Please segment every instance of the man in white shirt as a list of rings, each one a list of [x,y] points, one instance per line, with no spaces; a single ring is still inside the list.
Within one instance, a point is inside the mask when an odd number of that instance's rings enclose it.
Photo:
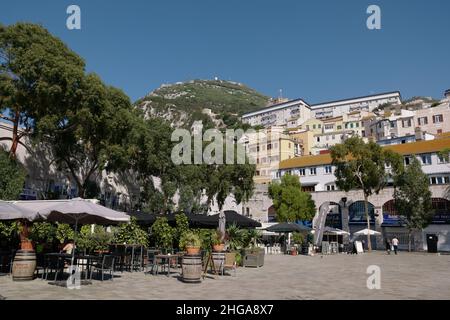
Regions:
[[[397,237],[395,235],[394,238],[392,240],[392,244],[394,248],[395,255],[397,255],[399,241]]]

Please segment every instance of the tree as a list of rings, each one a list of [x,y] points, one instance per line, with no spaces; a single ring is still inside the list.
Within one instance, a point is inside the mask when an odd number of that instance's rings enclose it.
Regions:
[[[310,194],[302,191],[300,182],[298,176],[286,174],[281,179],[281,183],[277,182],[271,183],[269,187],[269,196],[273,201],[273,205],[277,213],[277,220],[280,222],[295,222],[298,220],[312,220],[315,214],[316,210],[314,202],[312,199]]]
[[[4,151],[0,146],[0,200],[18,200],[20,194],[23,190],[26,174],[23,168],[15,159],[11,159],[6,151]]]
[[[422,170],[420,162],[416,157],[412,157],[412,161],[402,174],[398,178],[399,188],[395,190],[394,197],[395,205],[400,215],[402,216],[408,230],[409,250],[411,252],[411,235],[414,230],[420,230],[426,228],[431,222],[434,214],[432,206],[432,194],[429,188],[429,178]]]
[[[370,219],[368,207],[369,197],[380,192],[387,185],[390,178],[402,171],[403,163],[401,156],[389,150],[384,149],[374,142],[365,143],[362,138],[356,136],[348,139],[343,143],[333,146],[331,149],[332,165],[336,167],[335,174],[338,188],[347,192],[353,189],[357,189],[362,191],[364,197],[365,209],[365,213],[367,221],[367,227],[370,231]],[[368,248],[371,252],[371,245],[370,236],[368,233],[367,238]],[[387,170],[386,166],[392,166],[391,170]]]
[[[42,137],[47,143],[52,152],[52,156],[58,165],[59,170],[68,172],[77,185],[79,197],[85,198],[90,186],[94,184],[98,175],[102,170],[113,171],[122,166],[128,147],[128,133],[136,122],[129,99],[122,91],[112,87],[106,87],[96,75],[90,74],[84,78],[82,86],[82,94],[75,110],[68,111],[63,122],[56,127],[53,123],[44,123],[39,126]]]
[[[15,158],[18,145],[26,137],[36,134],[41,123],[56,124],[63,122],[67,112],[75,106],[80,96],[80,88],[84,73],[84,61],[61,41],[52,35],[45,29],[38,25],[26,23],[17,23],[17,24],[5,27],[0,24],[0,118],[13,124],[12,138],[7,137],[0,140],[8,140],[12,142],[9,152],[11,158]]]

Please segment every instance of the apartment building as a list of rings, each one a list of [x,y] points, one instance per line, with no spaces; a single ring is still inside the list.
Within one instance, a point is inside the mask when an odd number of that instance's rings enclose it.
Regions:
[[[300,130],[289,130],[288,134],[292,140],[293,140],[297,143],[299,148],[299,152],[298,153],[303,156],[306,155],[312,155],[312,149],[314,146],[314,132],[310,130],[304,130],[298,129]]]
[[[347,99],[316,104],[310,106],[313,114],[313,118],[319,119],[337,117],[355,111],[366,111],[371,112],[381,105],[389,103],[390,104],[401,104],[401,97],[400,92],[396,91],[397,92],[392,92]]]
[[[248,156],[256,165],[256,173],[254,180],[256,184],[266,184],[271,182],[272,178],[272,174],[278,170],[280,162],[301,155],[301,149],[298,142],[293,139],[289,135],[285,133],[285,127],[275,126],[268,129],[246,134],[240,142],[244,144]]]
[[[277,104],[252,112],[242,115],[242,122],[254,126],[262,126],[267,128],[274,126],[297,127],[306,121],[311,118],[311,110],[308,104],[303,99],[299,99]]]

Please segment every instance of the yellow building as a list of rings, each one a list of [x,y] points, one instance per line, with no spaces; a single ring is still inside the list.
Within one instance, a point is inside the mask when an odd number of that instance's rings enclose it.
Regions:
[[[245,143],[248,156],[256,162],[256,173],[254,177],[255,184],[267,184],[271,182],[279,168],[279,163],[282,161],[291,159],[299,155],[299,144],[287,134],[284,131],[284,127],[271,127],[270,129],[262,130],[255,134],[248,134]]]
[[[318,119],[311,118],[299,126],[298,127],[297,129],[302,130],[308,130],[312,132],[314,133],[312,134],[319,134],[323,132],[323,128],[324,122]]]
[[[293,130],[288,132],[291,139],[298,143],[299,150],[298,151],[299,154],[304,156],[305,155],[310,155],[312,154],[311,149],[313,147],[314,143],[314,132],[310,130]]]

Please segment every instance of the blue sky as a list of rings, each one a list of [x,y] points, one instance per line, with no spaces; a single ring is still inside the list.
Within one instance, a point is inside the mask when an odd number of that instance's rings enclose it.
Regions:
[[[40,23],[65,42],[86,60],[88,71],[96,72],[109,84],[122,88],[134,101],[162,84],[193,79],[211,79],[215,77],[242,82],[269,96],[277,96],[280,88],[286,98],[304,98],[309,104],[387,91],[400,90],[404,98],[419,95],[441,98],[445,89],[450,88],[450,18],[450,0],[397,0],[393,1],[359,0],[317,0],[313,1],[291,0],[228,0],[224,1],[202,0],[131,0],[125,1],[89,0],[67,0],[12,1],[0,0],[0,22],[7,25],[20,21]],[[66,27],[66,8],[71,4],[80,5],[82,13],[82,31],[69,31]],[[371,31],[366,28],[367,7],[372,4],[380,5],[382,14],[382,30]]]

